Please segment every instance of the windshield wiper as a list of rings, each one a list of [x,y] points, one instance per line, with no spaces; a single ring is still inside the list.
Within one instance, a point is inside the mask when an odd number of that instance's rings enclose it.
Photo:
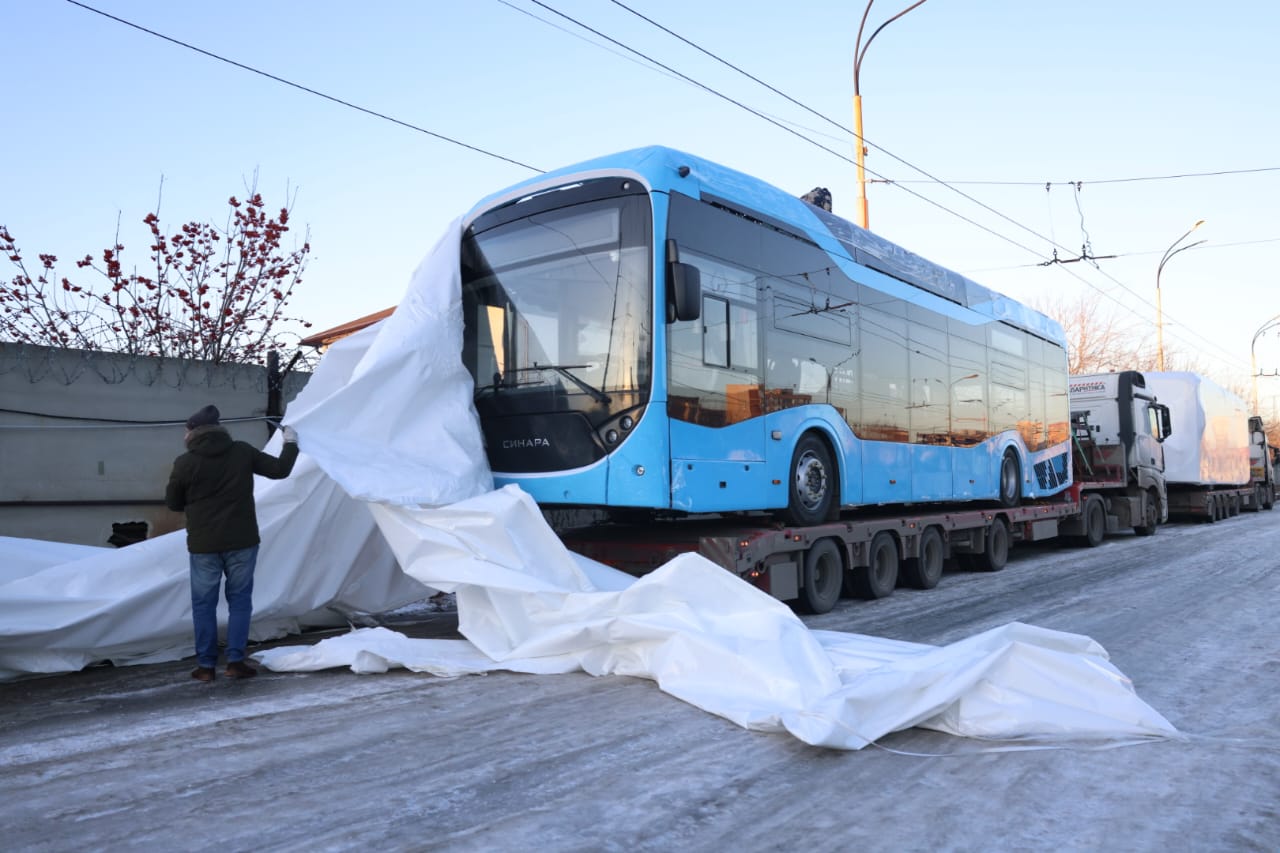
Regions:
[[[588,394],[597,402],[608,405],[612,399],[606,393],[585,382],[569,371],[576,369],[586,369],[591,366],[586,364],[568,365],[561,365],[541,364],[534,362],[532,367],[526,367],[512,368],[506,372],[511,373],[520,373],[538,371],[554,371],[567,379],[584,392]]]

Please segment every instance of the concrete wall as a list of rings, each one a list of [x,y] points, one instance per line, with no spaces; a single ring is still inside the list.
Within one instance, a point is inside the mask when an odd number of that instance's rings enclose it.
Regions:
[[[0,343],[0,535],[94,545],[122,544],[182,528],[183,518],[163,507],[164,490],[173,461],[182,451],[186,417],[209,402],[217,406],[233,437],[263,446],[271,434],[268,424],[269,379],[267,367],[199,362]],[[281,406],[291,400],[309,379],[309,374],[290,372],[279,385]]]

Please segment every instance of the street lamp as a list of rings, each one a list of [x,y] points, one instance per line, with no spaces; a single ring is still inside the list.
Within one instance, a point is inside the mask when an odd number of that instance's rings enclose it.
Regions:
[[[1206,240],[1200,240],[1193,243],[1178,247],[1182,241],[1204,223],[1204,220],[1199,220],[1189,229],[1169,246],[1158,265],[1156,280],[1157,302],[1158,367],[1159,372],[1163,372],[1165,368],[1163,341],[1163,319],[1160,280],[1161,272],[1168,261],[1176,254],[1206,242]]]
[[[866,22],[874,0],[869,0],[860,24],[855,45],[854,78],[854,111],[856,155],[858,190],[859,225],[865,229],[869,227],[869,217],[866,190],[865,165],[866,148],[863,133],[860,86],[860,72],[862,61],[869,46],[876,36],[890,23],[923,4],[927,0],[919,0],[891,17],[879,26],[863,44],[862,37]]]
[[[1258,338],[1266,331],[1280,325],[1280,315],[1277,315],[1264,323],[1255,333],[1251,341],[1251,366],[1252,398],[1252,414],[1259,415],[1258,383],[1257,380],[1259,376],[1256,364],[1255,345]]]

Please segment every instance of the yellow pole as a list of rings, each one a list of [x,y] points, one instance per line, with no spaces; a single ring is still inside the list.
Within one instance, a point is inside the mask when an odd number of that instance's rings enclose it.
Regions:
[[[1252,391],[1252,413],[1255,415],[1259,414],[1257,373],[1256,360],[1256,356],[1253,345],[1251,345],[1251,369]],[[1257,336],[1255,335],[1255,343]]]
[[[860,94],[854,93],[854,111],[857,177],[858,187],[858,211],[859,219],[858,224],[865,229],[869,228],[869,215],[866,191],[865,161],[866,147],[863,136],[863,127],[861,98]]]
[[[1158,371],[1163,373],[1165,369],[1163,339],[1163,321],[1161,291],[1158,272],[1157,277],[1157,324],[1158,346]]]

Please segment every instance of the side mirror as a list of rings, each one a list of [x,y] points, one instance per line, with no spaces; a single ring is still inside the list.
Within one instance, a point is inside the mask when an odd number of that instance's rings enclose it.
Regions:
[[[674,239],[667,239],[667,322],[694,320],[700,318],[701,297],[700,272],[697,267],[680,262],[677,244]]]
[[[1157,409],[1159,413],[1161,431],[1161,435],[1158,440],[1163,441],[1172,434],[1172,427],[1169,407],[1162,405],[1157,405]]]

